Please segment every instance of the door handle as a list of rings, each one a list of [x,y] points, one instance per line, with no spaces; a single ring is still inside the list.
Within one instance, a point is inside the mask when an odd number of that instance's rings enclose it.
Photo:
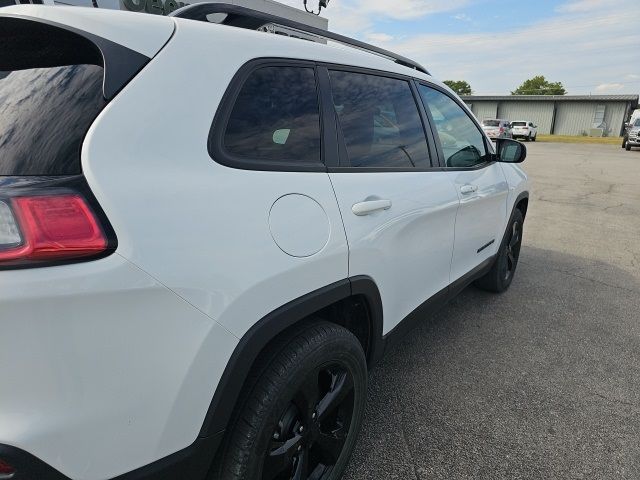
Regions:
[[[357,203],[352,206],[352,211],[355,215],[359,216],[363,216],[382,210],[387,210],[391,208],[392,204],[391,200],[380,199],[382,200],[370,200]]]
[[[478,186],[476,185],[462,185],[460,189],[461,193],[466,195],[469,194],[477,192],[478,188]]]

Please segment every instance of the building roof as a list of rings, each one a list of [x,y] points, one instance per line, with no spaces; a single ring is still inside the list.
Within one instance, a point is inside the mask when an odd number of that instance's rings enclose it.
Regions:
[[[465,102],[472,101],[566,101],[599,102],[609,102],[613,101],[639,103],[640,95],[550,95],[501,95],[478,96],[472,95],[470,96],[460,96]]]

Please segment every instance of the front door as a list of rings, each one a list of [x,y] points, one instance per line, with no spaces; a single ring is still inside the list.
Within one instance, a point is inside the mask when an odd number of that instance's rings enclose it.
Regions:
[[[421,84],[418,89],[431,117],[439,138],[445,170],[460,199],[460,206],[456,221],[454,250],[451,268],[451,281],[453,282],[481,265],[496,253],[502,239],[504,226],[506,222],[508,185],[500,165],[490,161],[489,151],[479,126],[472,120],[467,111],[446,93],[436,88]]]
[[[425,131],[411,85],[404,79],[340,70],[330,70],[329,75],[338,126],[338,135],[342,147],[341,168],[330,170],[330,176],[341,211],[349,245],[349,277],[364,275],[372,277],[380,291],[385,319],[383,333],[387,333],[411,312],[432,296],[448,287],[454,239],[454,225],[459,199],[453,185],[447,178],[448,173],[432,169]]]

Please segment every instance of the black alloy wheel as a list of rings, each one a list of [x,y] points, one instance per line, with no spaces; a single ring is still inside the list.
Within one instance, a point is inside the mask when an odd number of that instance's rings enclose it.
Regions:
[[[353,378],[348,369],[341,365],[334,363],[319,368],[309,375],[279,419],[264,461],[262,472],[262,480],[323,480],[328,479],[344,448],[352,421],[354,406],[354,387]]]
[[[506,256],[506,260],[504,263],[504,279],[505,283],[509,283],[514,275],[518,260],[522,241],[522,225],[519,219],[515,219],[512,225],[508,241],[504,250],[504,255]]]
[[[348,329],[324,320],[316,319],[307,321],[280,335],[257,359],[253,371],[242,392],[222,448],[217,455],[207,480],[338,480],[345,469],[356,442],[364,414],[367,391],[367,361],[360,341]]]
[[[496,293],[501,293],[507,290],[511,284],[513,280],[518,262],[522,243],[523,235],[524,217],[522,211],[516,209],[513,214],[505,233],[501,244],[492,267],[485,275],[474,282],[476,286],[484,290]]]

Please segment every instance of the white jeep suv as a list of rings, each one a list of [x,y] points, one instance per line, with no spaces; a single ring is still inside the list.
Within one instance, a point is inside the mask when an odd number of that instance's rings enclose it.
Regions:
[[[527,141],[536,141],[537,137],[537,125],[530,121],[511,121],[512,129],[512,136],[514,139],[521,138]]]
[[[412,60],[329,33],[310,29],[311,34],[329,37],[329,44],[254,31],[280,22],[292,31],[306,26],[239,7],[205,3],[187,7],[171,17],[65,7],[15,6],[0,11],[0,480],[339,479],[356,441],[364,410],[368,371],[393,341],[472,282],[495,293],[507,290],[516,271],[529,195],[527,177],[518,164],[527,154],[522,143],[499,139],[495,149],[461,99]],[[223,26],[199,21],[216,12],[225,18]],[[358,48],[335,47],[335,41]]]

